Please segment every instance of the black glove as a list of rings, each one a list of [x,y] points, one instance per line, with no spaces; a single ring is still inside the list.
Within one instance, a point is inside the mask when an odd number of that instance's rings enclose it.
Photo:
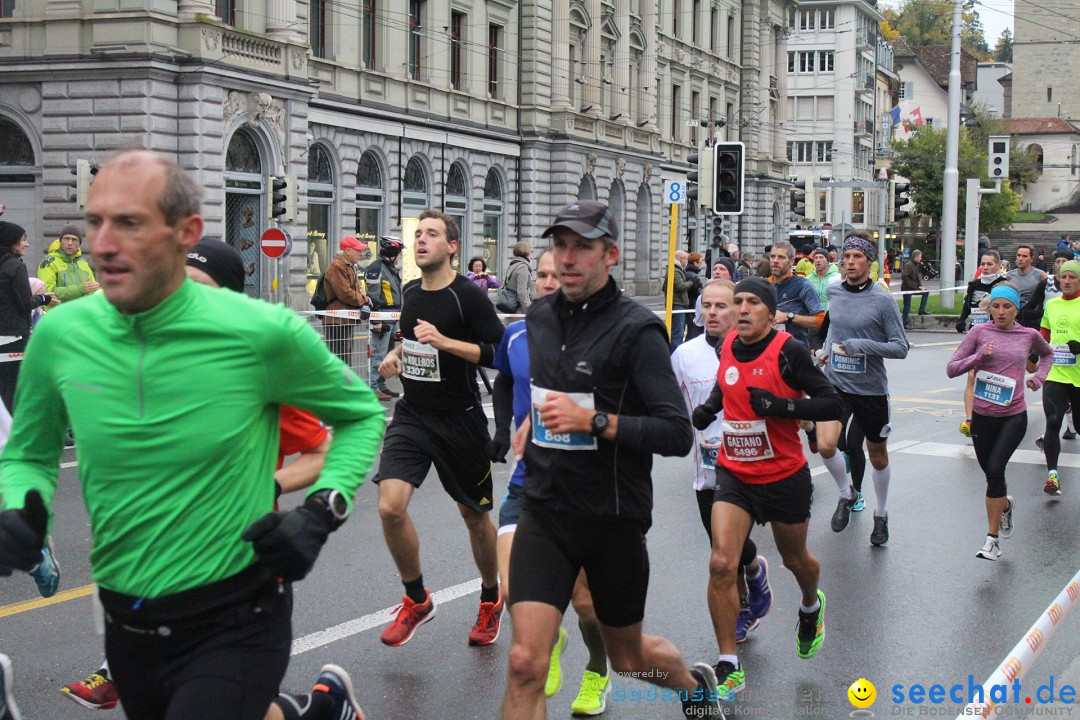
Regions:
[[[507,454],[511,448],[511,442],[509,436],[498,434],[485,446],[485,451],[488,458],[495,463],[505,463]]]
[[[1069,351],[1075,355],[1080,355],[1080,341],[1070,340],[1067,344]]]
[[[956,326],[956,331],[959,333],[964,333],[966,329],[965,322],[961,320],[957,322]]]
[[[301,580],[308,574],[329,534],[334,529],[333,520],[325,504],[313,497],[309,497],[302,506],[287,512],[271,512],[261,517],[244,532],[241,539],[251,542],[262,563],[275,576],[289,582]]]
[[[709,427],[717,419],[717,415],[705,406],[701,405],[694,409],[692,415],[692,424],[698,430],[703,431]]]
[[[10,576],[15,569],[28,571],[41,562],[48,521],[48,514],[41,496],[37,490],[29,490],[25,496],[23,509],[0,511],[0,576]]]
[[[750,403],[751,407],[758,416],[763,417],[788,415],[793,412],[793,408],[789,408],[789,404],[793,404],[790,400],[778,397],[765,389],[749,387]]]

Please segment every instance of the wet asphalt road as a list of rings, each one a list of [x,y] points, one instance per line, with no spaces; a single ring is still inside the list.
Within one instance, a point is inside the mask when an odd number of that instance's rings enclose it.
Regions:
[[[798,591],[791,575],[781,566],[768,529],[756,528],[753,536],[772,567],[773,611],[739,648],[747,673],[747,689],[729,709],[733,717],[846,717],[853,709],[845,694],[851,682],[863,676],[877,686],[876,716],[956,716],[957,704],[893,704],[893,686],[967,684],[969,673],[981,684],[1078,569],[1080,538],[1076,528],[1080,497],[1080,440],[1063,442],[1063,497],[1051,500],[1040,490],[1046,473],[1032,442],[1044,426],[1039,405],[1030,409],[1028,435],[1008,473],[1010,492],[1017,499],[1016,530],[996,564],[974,558],[985,533],[984,482],[967,440],[956,431],[962,416],[962,379],[948,380],[943,369],[959,337],[920,333],[907,360],[889,362],[894,413],[889,545],[870,547],[872,483],[867,477],[868,508],[840,535],[827,526],[836,498],[835,485],[822,468],[815,476],[816,502],[808,542],[823,564],[821,586],[827,594],[826,637],[822,650],[811,661],[796,658],[794,640]],[[354,516],[328,543],[313,574],[295,588],[294,635],[299,641],[284,687],[303,692],[326,661],[344,666],[351,674],[368,718],[495,718],[502,697],[511,629],[508,619],[495,646],[468,648],[465,638],[476,613],[478,578],[456,510],[434,480],[416,493],[411,510],[420,532],[426,584],[448,593],[435,618],[404,648],[384,648],[377,636],[402,591],[381,534],[373,484],[362,487]],[[95,670],[102,654],[85,588],[90,581],[87,559],[90,537],[74,467],[62,470],[56,505],[55,541],[63,567],[62,589],[76,596],[44,607],[21,604],[38,598],[33,582],[26,576],[0,580],[0,649],[14,660],[16,694],[26,719],[82,718],[91,713],[60,697],[59,686]],[[708,547],[697,517],[688,459],[658,459],[655,466],[656,506],[649,542],[652,570],[646,629],[670,638],[690,661],[717,660],[705,600]],[[1072,663],[1080,653],[1080,618],[1069,617],[1023,680],[1026,691],[1048,683],[1080,685],[1080,671]],[[548,717],[567,718],[586,657],[571,610],[565,624],[572,638],[563,660],[568,681],[549,705]],[[680,717],[676,704],[652,700],[618,700],[614,694],[605,717],[631,719]],[[649,689],[641,682],[615,679],[625,698]],[[511,468],[501,464],[496,470],[500,498]],[[1009,715],[1050,710],[1026,705],[1008,706]],[[821,466],[820,457],[810,456],[811,469]],[[1060,706],[1058,717],[1069,716],[1070,706]]]

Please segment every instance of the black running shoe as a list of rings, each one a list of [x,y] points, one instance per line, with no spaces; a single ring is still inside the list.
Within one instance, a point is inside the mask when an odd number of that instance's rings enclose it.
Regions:
[[[880,547],[887,543],[889,539],[888,520],[887,515],[879,517],[874,515],[874,527],[870,537],[871,544]]]
[[[857,501],[857,497],[853,491],[851,498],[839,498],[837,506],[831,521],[831,529],[835,532],[841,532],[846,528],[849,522],[852,509]]]

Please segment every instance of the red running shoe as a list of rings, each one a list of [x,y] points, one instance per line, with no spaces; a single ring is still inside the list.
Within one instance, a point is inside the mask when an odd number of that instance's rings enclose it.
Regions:
[[[429,589],[425,588],[427,595],[425,602],[417,604],[407,596],[403,596],[402,603],[394,610],[397,614],[393,622],[386,626],[381,636],[381,641],[386,645],[396,647],[406,644],[413,636],[418,627],[434,618],[436,611]]]
[[[501,616],[504,606],[501,591],[497,603],[481,602],[478,613],[477,620],[469,635],[469,645],[478,646],[493,644],[499,635]]]
[[[118,696],[115,684],[107,675],[99,672],[91,674],[88,678],[82,681],[69,684],[61,688],[60,692],[66,697],[84,707],[91,709],[106,710],[115,708],[118,702]]]

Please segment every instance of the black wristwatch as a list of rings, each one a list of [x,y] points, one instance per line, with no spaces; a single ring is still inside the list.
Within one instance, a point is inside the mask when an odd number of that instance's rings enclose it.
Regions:
[[[591,424],[592,425],[591,434],[595,437],[599,437],[610,426],[610,420],[608,415],[606,412],[598,411],[593,416]]]
[[[335,530],[343,524],[347,518],[349,513],[347,501],[342,493],[337,490],[329,489],[324,489],[311,494],[308,499],[313,500],[324,507],[328,514],[332,525]]]
[[[787,314],[787,322],[794,322],[796,315],[794,312],[789,311]]]

